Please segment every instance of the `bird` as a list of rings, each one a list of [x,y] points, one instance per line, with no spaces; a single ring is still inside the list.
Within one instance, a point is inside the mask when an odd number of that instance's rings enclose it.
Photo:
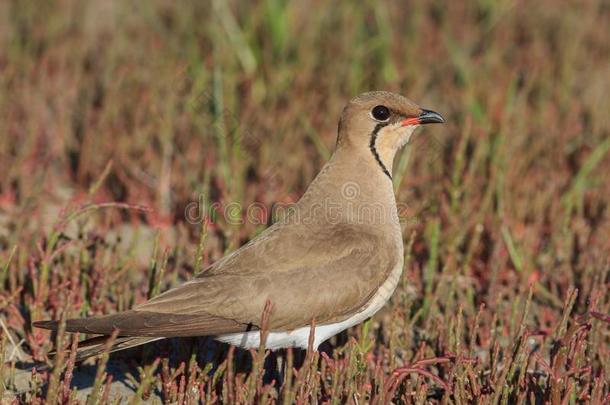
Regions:
[[[76,359],[97,355],[107,350],[105,341],[114,333],[117,337],[109,351],[117,351],[156,340],[175,337],[210,336],[219,341],[248,349],[261,347],[261,317],[268,303],[272,305],[267,322],[266,349],[299,348],[316,350],[320,344],[335,335],[372,317],[391,297],[401,278],[404,263],[403,240],[392,179],[392,168],[395,155],[409,140],[417,126],[444,122],[444,118],[437,112],[423,108],[404,96],[386,91],[372,91],[358,95],[347,103],[340,116],[335,150],[301,197],[281,218],[243,246],[206,267],[188,281],[128,310],[114,314],[67,320],[64,327],[67,332],[79,332],[98,336],[80,343]],[[58,330],[59,321],[47,320],[34,322],[35,327]]]

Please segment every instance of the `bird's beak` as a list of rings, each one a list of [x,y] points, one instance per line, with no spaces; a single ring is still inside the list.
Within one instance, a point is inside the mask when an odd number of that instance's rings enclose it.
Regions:
[[[422,109],[420,115],[416,117],[408,118],[401,122],[402,126],[417,125],[429,124],[434,123],[444,123],[445,121],[443,117],[438,113],[434,111],[430,110]]]

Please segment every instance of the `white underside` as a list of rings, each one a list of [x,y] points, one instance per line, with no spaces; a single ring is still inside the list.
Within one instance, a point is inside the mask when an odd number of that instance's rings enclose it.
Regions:
[[[316,326],[315,331],[315,337],[313,343],[313,349],[316,350],[321,343],[344,330],[360,323],[372,316],[383,307],[394,291],[399,281],[403,265],[402,260],[392,271],[387,280],[382,284],[377,292],[371,300],[364,306],[362,310],[346,320],[336,323]],[[268,349],[277,349],[293,347],[308,349],[309,336],[311,328],[308,326],[289,331],[282,331],[270,332],[267,338],[265,346]],[[260,344],[260,331],[253,331],[249,332],[228,334],[215,337],[216,340],[244,348],[258,348]]]

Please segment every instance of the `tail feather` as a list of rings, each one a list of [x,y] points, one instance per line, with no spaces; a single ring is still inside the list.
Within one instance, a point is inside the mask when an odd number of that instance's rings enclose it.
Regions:
[[[96,357],[106,352],[109,336],[100,336],[87,339],[78,344],[76,355],[76,362],[80,362],[91,357]],[[116,338],[107,352],[111,353],[142,345],[154,341],[164,339],[161,337],[119,337]],[[56,357],[56,351],[53,351],[48,354],[53,357]]]
[[[106,351],[108,342],[110,336],[106,335],[102,335],[79,342],[76,355],[76,361],[79,362],[88,358],[101,355]],[[115,339],[110,348],[108,348],[108,353],[119,351],[151,342],[157,340],[164,339],[164,337],[138,336],[120,336]],[[57,330],[59,325],[58,321],[48,320],[46,321],[39,321],[32,323],[36,327],[53,330]],[[57,351],[53,351],[48,354],[54,357]],[[69,320],[68,325],[73,322],[82,320]]]
[[[109,336],[99,336],[79,342],[76,355],[76,361],[79,362],[91,357],[96,357],[106,352]],[[115,352],[138,346],[154,341],[164,339],[161,337],[119,337],[114,340],[112,346],[108,349],[108,353]]]

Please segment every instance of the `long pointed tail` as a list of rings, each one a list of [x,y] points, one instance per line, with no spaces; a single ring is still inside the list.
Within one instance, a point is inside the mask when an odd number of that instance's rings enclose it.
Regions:
[[[76,357],[76,361],[79,362],[90,357],[98,356],[105,352],[109,336],[99,336],[80,342],[77,349]],[[163,339],[162,337],[117,337],[108,351],[110,353],[134,347],[158,340]]]

